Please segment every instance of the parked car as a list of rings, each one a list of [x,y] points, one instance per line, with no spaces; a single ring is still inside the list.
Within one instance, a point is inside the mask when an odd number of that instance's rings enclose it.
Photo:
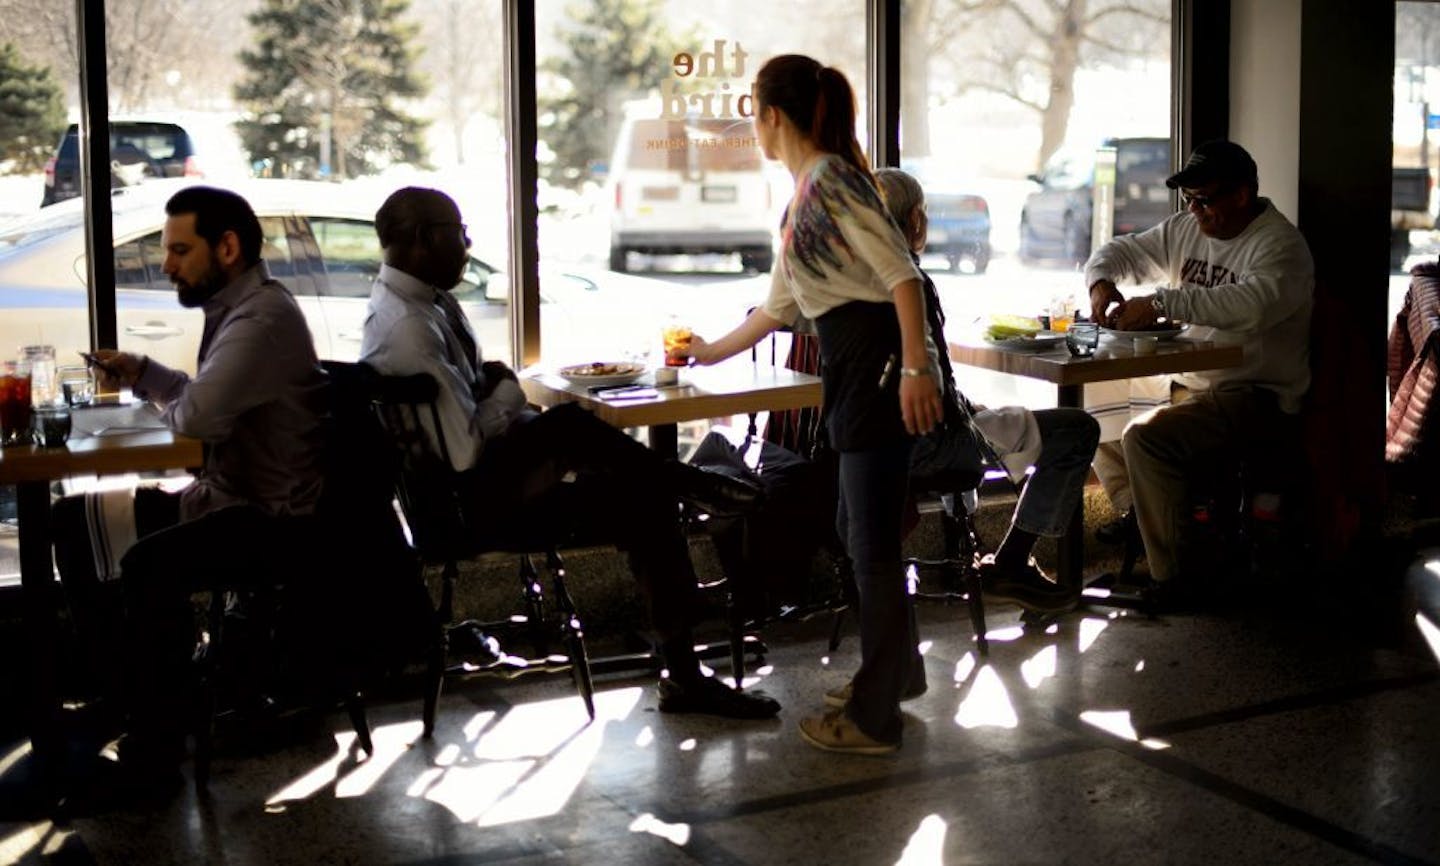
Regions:
[[[306,181],[253,180],[231,187],[253,204],[265,234],[263,254],[272,274],[293,291],[308,322],[317,352],[323,359],[356,360],[370,292],[381,258],[373,223],[376,194],[350,195],[342,185]],[[27,344],[52,344],[60,355],[75,360],[74,352],[89,346],[82,201],[72,199],[0,229],[0,358]],[[202,311],[180,307],[168,278],[161,271],[163,252],[160,242],[164,200],[189,181],[157,181],[113,195],[118,344],[121,349],[144,353],[176,369],[193,370],[203,325]],[[542,269],[542,331],[546,357],[590,359],[619,356],[657,344],[665,315],[684,308],[685,299],[664,283],[602,272],[596,276]],[[488,357],[509,357],[510,331],[504,293],[493,289],[507,279],[498,268],[472,254],[456,294]],[[739,321],[746,309],[738,299],[723,320]]]
[[[977,274],[986,273],[991,255],[990,231],[991,223],[988,202],[980,194],[942,193],[926,194],[926,209],[928,228],[925,254],[944,255],[952,272],[961,271]]]
[[[609,257],[611,271],[626,272],[629,252],[653,255],[739,253],[743,269],[767,273],[773,265],[773,214],[770,187],[763,161],[747,122],[738,122],[746,131],[738,135],[735,119],[662,119],[627,116],[620,129],[611,163],[609,184],[613,195]]]
[[[1052,157],[1042,172],[1028,177],[1040,187],[1028,195],[1021,213],[1019,255],[1022,260],[1058,259],[1073,263],[1084,263],[1091,251],[1095,150],[1063,150]],[[1113,234],[1132,234],[1157,224],[1174,212],[1165,179],[1171,173],[1170,146],[1168,138],[1121,138],[1105,140],[1104,145],[1116,149],[1116,177],[1114,191]]]
[[[171,122],[144,120],[112,120],[110,124],[111,188],[130,186],[149,178],[199,177],[203,175],[196,158],[196,150],[190,134],[183,127]],[[78,125],[71,123],[44,169],[44,189],[42,207],[80,195],[80,162]]]

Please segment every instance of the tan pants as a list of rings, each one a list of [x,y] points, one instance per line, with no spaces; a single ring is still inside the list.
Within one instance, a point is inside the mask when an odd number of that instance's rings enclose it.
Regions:
[[[1152,578],[1160,582],[1182,576],[1187,560],[1184,550],[1192,515],[1191,474],[1213,465],[1218,458],[1249,456],[1282,445],[1299,446],[1292,441],[1298,432],[1294,418],[1279,411],[1274,394],[1254,387],[1196,392],[1179,404],[1146,413],[1128,426],[1123,437],[1123,452],[1138,524]]]
[[[1115,512],[1122,515],[1133,508],[1134,504],[1129,474],[1127,470],[1122,440],[1101,442],[1092,461],[1092,467]],[[1183,385],[1170,382],[1170,405],[1179,404],[1189,399],[1191,391]]]

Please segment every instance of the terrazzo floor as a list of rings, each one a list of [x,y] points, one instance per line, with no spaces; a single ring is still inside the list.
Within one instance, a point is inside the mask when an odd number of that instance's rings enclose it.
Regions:
[[[602,679],[592,724],[565,677],[453,688],[445,695],[434,740],[420,741],[419,698],[371,705],[378,754],[358,762],[343,712],[261,755],[221,753],[204,796],[189,785],[163,807],[114,809],[63,823],[0,813],[0,863],[450,864],[472,863],[705,864],[1283,864],[1440,863],[1440,630],[1407,608],[1359,628],[1348,605],[1277,603],[1273,600],[1210,614],[1161,616],[1095,607],[1067,616],[1049,629],[1021,629],[1014,608],[990,608],[990,657],[978,659],[961,608],[921,608],[930,691],[906,705],[905,743],[898,756],[870,758],[825,754],[802,743],[794,728],[857,664],[858,640],[853,634],[829,657],[824,623],[775,626],[766,633],[770,651],[749,679],[785,704],[779,720],[746,723],[659,714],[649,679]],[[27,746],[15,740],[0,747],[0,779],[25,772]]]

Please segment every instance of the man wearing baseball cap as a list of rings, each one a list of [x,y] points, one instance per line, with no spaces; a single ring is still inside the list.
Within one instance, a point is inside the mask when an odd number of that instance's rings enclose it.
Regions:
[[[1297,414],[1309,383],[1309,331],[1314,285],[1314,265],[1303,235],[1265,198],[1258,196],[1258,174],[1255,160],[1239,144],[1219,139],[1197,146],[1183,169],[1166,180],[1168,187],[1179,190],[1184,211],[1141,233],[1117,237],[1097,250],[1084,267],[1094,319],[1119,330],[1143,330],[1163,319],[1191,325],[1190,337],[1245,348],[1240,366],[1174,376],[1171,383],[1176,401],[1144,414],[1127,425],[1119,450],[1094,465],[1107,490],[1123,489],[1127,478],[1138,528],[1158,595],[1178,598],[1189,593],[1184,581],[1195,561],[1183,548],[1192,518],[1191,478],[1217,456],[1252,454],[1256,443],[1293,444],[1298,436]],[[1121,295],[1117,282],[1154,285],[1150,294]]]

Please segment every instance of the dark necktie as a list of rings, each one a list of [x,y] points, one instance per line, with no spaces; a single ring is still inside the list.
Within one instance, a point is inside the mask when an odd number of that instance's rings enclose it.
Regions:
[[[448,291],[436,291],[435,305],[441,310],[445,317],[450,330],[457,340],[468,363],[468,370],[476,387],[483,388],[478,347],[474,336],[459,304]]]

